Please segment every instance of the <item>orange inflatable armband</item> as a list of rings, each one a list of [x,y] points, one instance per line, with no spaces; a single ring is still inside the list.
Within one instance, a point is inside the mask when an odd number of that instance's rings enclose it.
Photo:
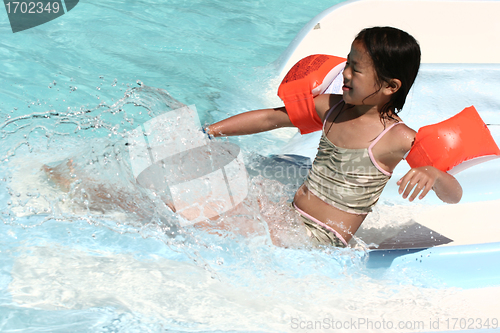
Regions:
[[[416,135],[414,143],[406,158],[407,161],[412,168],[430,165],[451,174],[455,174],[474,165],[496,158],[500,157],[500,151],[485,123],[483,122],[474,106],[471,106],[454,116],[442,122],[420,128]]]
[[[292,123],[299,128],[302,135],[322,129],[322,122],[315,110],[314,97],[323,93],[334,79],[341,73],[345,65],[345,58],[328,55],[310,55],[296,63],[287,74],[278,88],[278,95],[283,101],[289,117]]]

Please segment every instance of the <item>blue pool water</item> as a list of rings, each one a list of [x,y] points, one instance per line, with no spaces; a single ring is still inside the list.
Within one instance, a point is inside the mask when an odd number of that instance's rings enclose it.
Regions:
[[[451,305],[440,302],[457,292],[419,271],[396,270],[375,278],[365,267],[365,247],[362,241],[349,249],[327,249],[279,248],[271,245],[265,217],[278,221],[285,221],[288,187],[252,174],[244,216],[222,218],[224,223],[239,224],[248,237],[222,231],[214,233],[188,227],[178,231],[178,216],[156,202],[134,183],[123,142],[128,132],[158,115],[184,104],[196,106],[201,123],[210,123],[245,110],[280,104],[275,94],[276,69],[273,63],[307,20],[332,5],[332,1],[147,1],[81,1],[72,11],[51,22],[13,35],[6,14],[0,14],[0,79],[0,130],[2,135],[0,181],[0,332],[301,332],[308,323],[322,321],[325,328],[329,320],[404,321],[408,330],[418,330],[417,322],[467,314],[466,299],[458,298]],[[477,94],[473,102],[488,122],[499,123],[494,86],[480,87],[466,70],[461,79],[446,74],[446,67],[423,67],[422,77],[440,73],[440,80],[423,80],[409,99],[407,117],[415,128],[453,114],[472,103],[463,91]],[[421,204],[407,205],[392,192],[386,194],[369,224],[379,230],[408,221]],[[294,133],[283,131],[230,139],[242,147],[246,161],[278,152]],[[461,178],[467,189],[465,201],[499,199],[499,179],[484,179],[498,164],[486,164]],[[72,158],[76,178],[90,181],[70,198],[50,182],[41,170],[44,164],[54,165]],[[89,197],[100,191],[114,195],[119,200],[94,207]],[[431,112],[438,104],[447,99],[451,111]],[[454,92],[438,97],[433,94],[447,84]],[[284,235],[291,243],[301,236],[290,233]],[[500,78],[498,69],[487,74],[493,80]],[[475,184],[488,181],[492,186],[487,190]],[[126,207],[138,207],[135,215]]]

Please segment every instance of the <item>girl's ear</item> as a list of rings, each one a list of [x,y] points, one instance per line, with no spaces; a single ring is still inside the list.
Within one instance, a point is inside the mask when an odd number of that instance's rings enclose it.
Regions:
[[[384,90],[384,91],[387,95],[391,95],[397,92],[401,87],[401,82],[399,79],[393,78],[395,79],[392,79],[387,82],[386,81],[386,86]]]

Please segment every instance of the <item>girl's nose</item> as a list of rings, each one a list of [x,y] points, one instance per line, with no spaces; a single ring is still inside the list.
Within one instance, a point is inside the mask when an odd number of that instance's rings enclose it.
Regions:
[[[347,63],[344,69],[342,74],[344,79],[344,83],[347,79],[348,81],[351,77],[351,73],[352,74],[350,66]]]
[[[345,70],[344,68],[343,75],[343,80],[344,82],[348,81],[351,77],[351,75],[350,71],[346,68]]]

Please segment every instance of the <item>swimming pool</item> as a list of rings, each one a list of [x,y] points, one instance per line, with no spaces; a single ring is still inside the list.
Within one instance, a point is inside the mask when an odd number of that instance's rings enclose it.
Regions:
[[[6,15],[0,18],[2,60],[0,102],[2,121],[1,205],[0,280],[0,331],[5,332],[147,332],[190,332],[211,331],[273,332],[306,331],[320,321],[318,332],[339,322],[352,321],[369,331],[384,331],[383,323],[404,324],[406,330],[430,330],[437,319],[491,317],[491,307],[484,300],[493,301],[491,290],[474,291],[451,288],[419,271],[397,269],[380,278],[365,270],[365,247],[361,242],[354,249],[336,250],[281,249],[271,245],[262,216],[266,214],[278,220],[285,214],[284,195],[291,195],[286,187],[257,176],[250,181],[246,217],[254,231],[248,238],[222,232],[215,234],[189,228],[175,237],[168,236],[177,217],[166,209],[160,210],[148,196],[132,185],[133,178],[127,170],[119,144],[130,130],[177,105],[165,92],[184,104],[195,105],[202,123],[209,123],[246,110],[280,103],[270,82],[277,74],[272,64],[303,25],[316,14],[335,3],[324,1],[254,1],[238,2],[204,1],[137,2],[133,1],[81,2],[65,16],[24,32],[12,34]],[[113,189],[123,189],[123,199],[142,207],[149,219],[135,216],[117,206],[111,213],[88,208],[84,192],[74,205],[67,205],[68,198],[47,181],[41,166],[73,157],[78,170],[96,178],[96,184],[107,184]],[[415,212],[426,208],[423,204],[410,205],[388,194],[367,225],[379,230],[410,219]],[[278,152],[293,133],[282,131],[231,140],[241,146],[248,159]],[[498,198],[498,186],[487,192],[473,191],[466,200]],[[417,127],[438,119],[432,112],[417,115],[409,113]],[[423,86],[420,94],[430,93],[444,82],[440,81],[433,86]],[[424,106],[439,104],[431,95]],[[269,210],[259,213],[257,199]],[[242,223],[234,217],[228,223]],[[430,75],[432,67],[422,75]]]

